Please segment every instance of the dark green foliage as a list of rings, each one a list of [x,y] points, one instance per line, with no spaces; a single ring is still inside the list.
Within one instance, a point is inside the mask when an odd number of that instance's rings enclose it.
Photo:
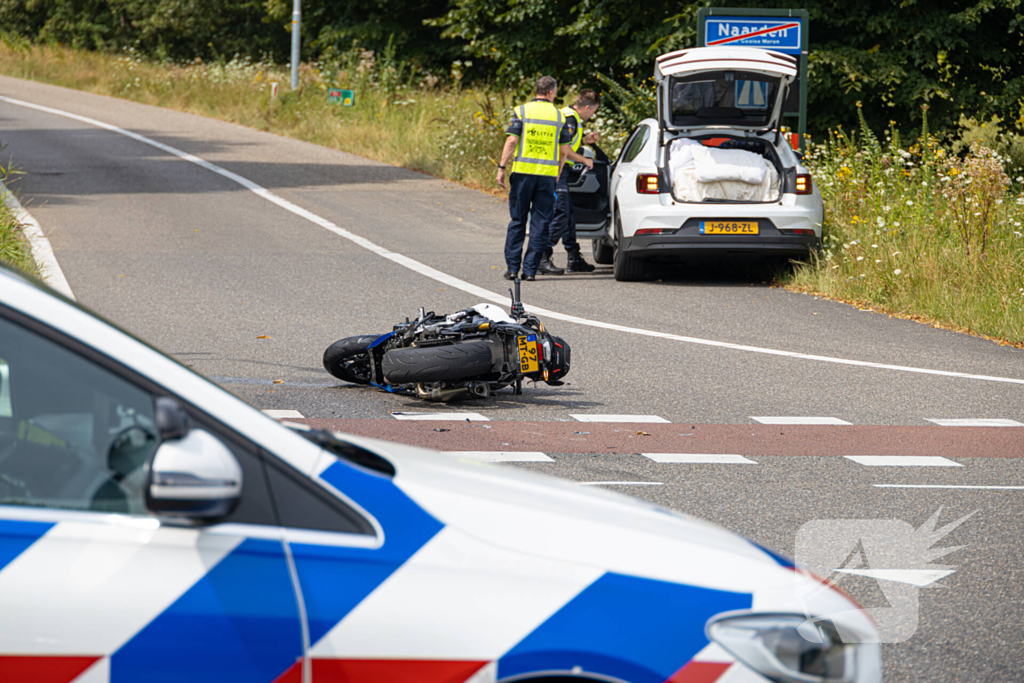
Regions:
[[[922,104],[928,104],[931,129],[938,134],[955,130],[962,115],[987,120],[996,115],[1007,130],[1024,130],[1024,0],[803,0],[795,3],[743,0],[707,0],[695,3],[613,0],[368,0],[308,0],[304,8],[304,59],[335,60],[357,48],[381,54],[390,43],[406,73],[430,72],[447,76],[455,59],[466,81],[484,81],[517,91],[541,73],[554,75],[564,84],[596,86],[614,96],[615,90],[597,80],[596,73],[644,89],[657,54],[694,44],[698,6],[790,7],[808,9],[810,16],[809,130],[817,135],[839,124],[852,128],[859,126],[856,101],[868,126],[881,131],[892,121],[907,134],[920,129]],[[37,40],[54,41],[82,48],[112,50],[131,47],[146,55],[179,59],[270,55],[279,60],[287,60],[291,0],[0,0],[0,30]]]

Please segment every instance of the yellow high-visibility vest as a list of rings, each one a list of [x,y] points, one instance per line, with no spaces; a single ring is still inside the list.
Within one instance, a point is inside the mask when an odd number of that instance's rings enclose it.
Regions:
[[[537,100],[516,107],[516,114],[523,124],[523,129],[517,145],[512,171],[515,173],[557,177],[559,168],[559,147],[558,140],[564,121],[562,114],[551,102]]]
[[[582,122],[578,113],[572,106],[561,109],[562,113],[567,119],[571,117],[575,118],[577,123],[575,133],[570,145],[571,149],[574,153],[578,153],[582,143]]]

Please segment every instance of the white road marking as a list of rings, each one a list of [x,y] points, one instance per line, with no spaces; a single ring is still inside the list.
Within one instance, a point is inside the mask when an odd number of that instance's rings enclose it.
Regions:
[[[52,288],[74,301],[74,295],[57,261],[50,243],[37,220],[27,212],[15,196],[0,181],[0,196],[14,215],[15,220],[22,225],[22,232],[29,241],[33,258],[39,269],[43,280]]]
[[[490,419],[478,413],[467,412],[435,413],[416,413],[394,412],[390,414],[395,418],[401,420],[425,420],[468,421],[488,421]]]
[[[641,453],[642,456],[658,463],[703,464],[757,464],[756,462],[738,454],[694,454],[672,453]]]
[[[874,487],[881,488],[904,488],[927,489],[956,489],[979,490],[1024,490],[1024,486],[983,485],[941,485],[919,484],[873,484]]]
[[[808,416],[804,417],[788,416],[753,416],[751,419],[763,424],[776,425],[850,425],[853,423],[834,417],[816,417]]]
[[[885,455],[866,455],[852,456],[848,455],[844,457],[861,465],[873,467],[963,467],[961,464],[940,456],[907,456]]]
[[[391,251],[345,229],[285,199],[248,179],[196,156],[134,132],[93,119],[68,112],[7,97],[0,96],[1,101],[74,120],[119,134],[156,148],[213,172],[238,184],[270,202],[297,216],[301,217],[382,257],[424,276],[487,301],[507,305],[507,297],[450,275],[404,255]],[[1024,379],[974,374],[881,363],[795,352],[678,335],[583,318],[526,304],[526,310],[539,316],[591,327],[712,347],[828,363],[912,373],[1024,385]]]
[[[652,415],[627,415],[605,414],[570,414],[570,416],[580,422],[601,423],[656,423],[669,424],[670,421],[658,416]]]
[[[940,426],[947,426],[956,427],[960,426],[969,427],[1024,427],[1024,423],[1008,419],[927,419],[927,421],[934,423]]]
[[[304,418],[303,414],[296,410],[274,410],[262,410],[263,413],[273,418],[277,419]]]
[[[555,462],[552,458],[542,452],[485,451],[441,451],[445,455],[451,456],[462,459],[466,459],[484,462]]]
[[[659,482],[645,482],[613,481],[608,481],[604,482],[576,482],[582,486],[661,486],[665,484]]]

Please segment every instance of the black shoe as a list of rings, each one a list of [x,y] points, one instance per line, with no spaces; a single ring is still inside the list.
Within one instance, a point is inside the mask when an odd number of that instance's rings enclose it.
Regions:
[[[595,271],[595,266],[587,262],[580,256],[570,256],[567,263],[566,272],[573,273],[586,273]]]
[[[509,271],[504,274],[504,279],[509,280],[515,280],[518,276],[518,272],[516,271]]]
[[[549,258],[545,258],[540,261],[537,270],[538,273],[549,275],[561,275],[565,272],[563,269],[557,268]]]
[[[536,279],[535,275],[531,274],[524,274],[522,278],[522,280],[527,281],[535,281]]]

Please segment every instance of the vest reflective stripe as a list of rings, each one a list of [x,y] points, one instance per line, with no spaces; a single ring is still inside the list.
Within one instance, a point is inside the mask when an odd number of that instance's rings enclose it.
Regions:
[[[572,117],[576,119],[576,130],[573,138],[570,144],[571,148],[574,153],[578,153],[582,143],[582,122],[578,113],[573,107],[567,107],[562,110],[562,114],[567,118]]]
[[[558,177],[559,147],[558,140],[564,121],[562,114],[553,104],[545,101],[534,101],[517,107],[516,112],[523,125],[523,129],[519,139],[512,169],[513,173]]]

